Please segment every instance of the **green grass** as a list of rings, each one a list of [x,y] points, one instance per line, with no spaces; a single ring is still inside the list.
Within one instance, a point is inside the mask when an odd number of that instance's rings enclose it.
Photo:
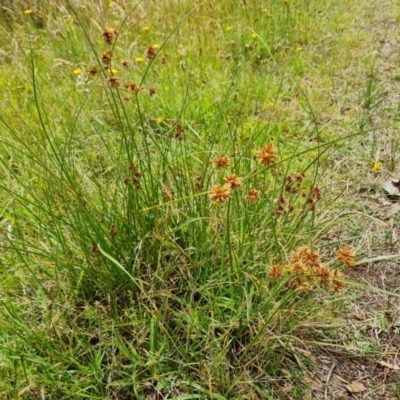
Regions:
[[[331,225],[327,214],[339,195],[327,180],[335,151],[345,151],[351,137],[368,134],[368,113],[374,108],[374,78],[368,77],[375,60],[357,47],[367,38],[339,34],[349,21],[340,1],[270,1],[263,5],[253,2],[145,1],[125,9],[124,2],[101,2],[101,6],[72,1],[47,2],[24,16],[25,2],[2,2],[1,29],[8,45],[2,59],[1,170],[2,237],[1,244],[0,392],[8,398],[135,399],[155,398],[194,399],[246,399],[303,398],[308,389],[301,381],[309,362],[298,350],[307,340],[320,340],[304,327],[322,319],[328,324],[340,319],[345,300],[330,288],[332,276],[326,284],[308,270],[298,276],[292,268],[276,280],[270,275],[273,264],[288,264],[291,254],[302,245],[312,247]],[[339,84],[341,71],[355,51],[365,66],[349,97]],[[214,187],[225,184],[228,173],[241,177],[241,186],[217,205],[209,197]],[[272,163],[259,163],[259,150],[269,144],[277,150]],[[107,26],[118,30],[109,46],[100,35]],[[101,55],[110,50],[114,72],[105,69]],[[217,170],[214,159],[228,156],[228,168]],[[325,260],[332,272],[339,267],[331,254]],[[155,57],[146,58],[147,47],[157,44]],[[132,95],[125,84],[134,82],[140,90]],[[246,198],[250,190],[257,190],[256,202]],[[96,77],[88,74],[93,65],[99,69]],[[340,115],[347,103],[352,103],[348,114]],[[110,86],[110,77],[118,79],[119,87]]]

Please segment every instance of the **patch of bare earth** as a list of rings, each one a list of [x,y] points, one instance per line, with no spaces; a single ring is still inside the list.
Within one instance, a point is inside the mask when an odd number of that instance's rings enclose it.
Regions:
[[[370,32],[376,42],[375,86],[379,94],[375,101],[379,102],[371,114],[368,126],[373,128],[356,153],[354,160],[339,160],[342,170],[344,165],[353,170],[348,176],[344,196],[349,211],[354,213],[344,228],[333,233],[334,238],[339,242],[354,237],[351,243],[364,258],[376,260],[358,265],[350,270],[347,276],[351,280],[365,284],[367,288],[351,288],[357,297],[348,305],[347,326],[338,328],[339,337],[346,338],[337,349],[309,349],[315,369],[309,374],[309,382],[313,389],[310,399],[400,399],[400,298],[388,292],[400,295],[400,198],[388,197],[382,187],[383,183],[395,177],[400,178],[400,93],[398,1],[391,0],[366,2],[364,12],[366,17],[358,17],[360,22],[358,29]],[[382,162],[381,167],[375,172],[370,171],[375,161]],[[364,356],[357,351],[351,351],[352,344],[359,349],[365,349]],[[374,286],[382,291],[367,289]]]

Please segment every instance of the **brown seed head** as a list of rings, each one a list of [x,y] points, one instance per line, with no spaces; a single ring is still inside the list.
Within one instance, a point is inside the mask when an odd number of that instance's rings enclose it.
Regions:
[[[109,50],[107,50],[103,52],[101,56],[101,60],[105,68],[107,69],[111,68],[111,58],[112,58],[111,54]]]
[[[113,223],[113,225],[111,225],[110,231],[110,235],[113,236],[117,236],[118,234],[117,229],[116,231],[116,227]]]
[[[175,191],[170,189],[170,188],[164,185],[162,187],[162,192],[164,201],[174,201],[175,199]]]
[[[223,157],[218,157],[214,158],[213,162],[216,169],[224,169],[228,167],[229,165],[229,158],[225,156],[221,156]]]
[[[102,36],[104,40],[108,45],[112,45],[114,37],[115,36],[117,35],[117,30],[113,29],[107,29],[109,28],[103,30]]]
[[[297,276],[302,275],[305,273],[306,269],[305,265],[300,261],[294,262],[296,263],[291,264],[291,272],[295,275]]]
[[[344,283],[339,281],[338,279],[341,279],[343,276],[343,274],[337,270],[334,270],[332,274],[332,289],[335,291],[339,291],[344,287]]]
[[[311,287],[310,283],[307,282],[303,282],[299,285],[298,289],[300,292],[305,293],[309,292],[311,288]]]
[[[135,83],[131,82],[132,83],[128,83],[124,84],[124,87],[129,90],[132,94],[136,94],[141,90],[139,86]]]
[[[225,177],[225,180],[229,186],[232,191],[240,187],[241,185],[241,178],[237,176],[234,174],[230,174]]]
[[[269,269],[268,274],[272,279],[278,279],[282,276],[283,272],[283,266],[280,264],[275,264]]]
[[[319,255],[308,247],[307,246],[303,246],[299,248],[298,248],[296,252],[291,256],[291,262],[295,262],[299,260],[301,261],[309,267],[319,263]]]
[[[114,88],[118,88],[120,85],[118,78],[115,76],[109,76],[107,79],[107,81],[110,87]]]
[[[156,48],[152,45],[150,45],[147,49],[146,55],[146,59],[147,59],[151,60],[155,58],[156,54]]]
[[[149,94],[152,98],[156,93],[156,89],[152,87],[152,88],[149,89]]]
[[[98,73],[98,67],[96,66],[92,66],[89,71],[89,75],[93,77],[96,77]]]
[[[245,194],[244,199],[250,202],[256,202],[259,196],[259,191],[258,191],[254,189],[250,189],[246,195]]]
[[[275,163],[277,159],[277,151],[273,144],[269,143],[256,152],[256,158],[259,163],[263,165],[270,165]]]
[[[126,68],[130,65],[129,64],[127,60],[123,60],[121,63],[122,66]]]
[[[91,252],[95,254],[101,253],[100,252],[100,251],[98,247],[94,245],[91,249]]]
[[[336,259],[339,263],[343,264],[347,267],[349,267],[354,266],[355,258],[355,254],[353,249],[348,247],[345,247],[341,249],[336,253]]]
[[[318,267],[315,267],[314,272],[317,279],[321,287],[322,286],[326,286],[329,284],[330,276],[330,269],[326,266],[322,264],[319,264]]]
[[[211,188],[209,195],[210,200],[215,203],[222,203],[229,199],[231,195],[231,190],[229,186],[227,185],[222,186],[218,185]]]

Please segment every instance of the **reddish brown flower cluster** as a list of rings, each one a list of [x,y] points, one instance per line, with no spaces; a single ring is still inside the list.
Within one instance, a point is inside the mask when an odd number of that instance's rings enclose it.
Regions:
[[[89,71],[89,75],[92,77],[96,77],[98,73],[98,67],[96,66],[92,66]]]
[[[229,158],[225,156],[221,156],[223,157],[218,157],[214,158],[213,162],[214,164],[215,169],[224,169],[228,167],[229,165]]]
[[[110,29],[108,28],[103,30],[102,36],[104,40],[108,45],[112,45],[114,38],[117,34],[118,33],[116,29]]]
[[[111,224],[110,231],[110,235],[113,236],[117,236],[118,234],[118,232],[117,232],[115,224],[113,224],[112,226]]]
[[[316,206],[316,202],[320,200],[321,198],[321,193],[319,188],[317,187],[313,187],[311,190],[311,192],[308,199],[307,198],[307,203],[309,206],[310,211],[315,211]]]
[[[344,286],[344,283],[341,281],[339,280],[343,279],[343,274],[337,270],[334,270],[332,276],[332,289],[336,291],[340,291]]]
[[[269,269],[268,274],[272,279],[276,280],[282,277],[284,269],[284,266],[280,264],[275,264]]]
[[[173,131],[170,135],[169,133],[169,137],[173,138],[179,141],[183,140],[183,134],[185,130],[183,127],[181,122],[177,121],[173,121],[174,133]]]
[[[249,202],[254,202],[258,200],[260,193],[255,189],[251,189],[246,193],[248,194],[244,195],[244,199],[248,201]]]
[[[204,187],[202,183],[202,177],[198,175],[198,176],[195,177],[195,186],[196,190],[202,190]]]
[[[114,76],[108,76],[107,81],[108,85],[113,88],[118,88],[120,85],[118,77]]]
[[[305,177],[304,173],[300,174],[298,174],[290,175],[286,176],[285,181],[285,191],[288,193],[294,194],[298,194],[303,181]]]
[[[130,65],[129,64],[127,60],[123,60],[121,63],[122,66],[126,68]]]
[[[227,200],[231,197],[231,190],[229,186],[227,185],[222,185],[224,186],[217,185],[210,189],[209,197],[212,202],[221,204]]]
[[[315,252],[308,247],[306,246],[302,246],[298,248],[296,252],[292,253],[290,258],[290,262],[293,263],[300,261],[310,266],[314,266],[320,263],[320,256]]]
[[[141,188],[140,187],[140,180],[143,174],[139,171],[136,169],[135,165],[131,165],[125,169],[125,171],[129,176],[123,180],[125,185],[131,185],[137,189]]]
[[[149,89],[149,93],[150,97],[153,97],[156,93],[156,89],[153,87]]]
[[[354,266],[355,260],[355,253],[353,249],[348,247],[344,247],[344,248],[339,249],[336,254],[336,260],[343,265],[347,267],[351,267]]]
[[[161,60],[161,64],[166,65],[167,63],[167,61],[165,57],[164,56]]]
[[[151,60],[155,58],[156,54],[156,49],[153,45],[149,45],[151,46],[148,46],[146,54],[146,59]]]
[[[97,254],[100,253],[100,249],[95,245],[93,247],[92,245],[91,251],[93,254]]]
[[[259,163],[266,166],[271,165],[275,163],[277,159],[277,151],[273,144],[269,143],[256,152],[256,158]]]
[[[163,184],[162,189],[163,201],[166,202],[170,201],[174,201],[175,199],[175,191],[164,185]]]
[[[284,195],[281,195],[276,201],[277,206],[276,208],[275,215],[278,217],[288,214],[294,211],[295,207],[288,201]]]
[[[305,177],[305,173],[288,175],[287,175],[285,179],[285,183],[284,190],[285,195],[281,195],[280,197],[275,200],[277,205],[275,213],[277,217],[283,216],[294,211],[295,209],[294,202],[297,195],[301,195],[301,197],[306,199],[307,210],[311,211],[315,211],[316,203],[320,200],[322,196],[319,188],[315,186],[310,188],[305,188],[303,184]]]
[[[338,291],[342,289],[345,284],[341,281],[342,275],[339,271],[331,269],[320,261],[319,255],[308,247],[305,246],[300,248],[290,256],[290,262],[286,265],[275,264],[269,269],[268,274],[273,280],[277,280],[283,277],[287,279],[286,285],[288,289],[297,290],[305,293],[314,287],[326,287],[330,286],[334,291]]]
[[[107,50],[103,52],[101,56],[101,60],[105,69],[109,69],[111,68],[111,64],[112,56],[110,51],[108,50]]]
[[[230,174],[225,177],[225,180],[232,191],[240,187],[241,185],[241,178],[237,176],[234,174]]]
[[[143,90],[143,89],[139,87],[136,83],[131,82],[129,83],[124,84],[124,87],[128,90],[133,94],[136,94]]]

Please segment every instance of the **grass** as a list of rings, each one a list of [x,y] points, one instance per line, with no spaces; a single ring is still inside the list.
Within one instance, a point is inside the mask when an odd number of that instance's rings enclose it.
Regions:
[[[348,145],[375,132],[371,117],[382,101],[375,70],[376,57],[364,49],[374,45],[367,32],[343,34],[342,30],[352,24],[352,15],[340,1],[271,1],[264,4],[230,1],[144,1],[129,6],[123,2],[49,1],[32,6],[23,1],[3,1],[0,28],[8,46],[2,53],[1,178],[2,217],[0,307],[0,390],[7,398],[94,399],[247,399],[303,398],[310,392],[303,375],[312,368],[306,345],[336,346],[340,339],[344,348],[368,353],[377,349],[368,342],[357,345],[344,326],[343,317],[355,295],[343,287],[348,268],[355,261],[351,250],[335,258],[337,250],[356,245],[349,236],[327,244],[323,236],[352,220],[333,216],[341,196],[332,165],[352,151]],[[359,62],[348,66],[356,53]],[[324,331],[315,331],[323,320]]]

